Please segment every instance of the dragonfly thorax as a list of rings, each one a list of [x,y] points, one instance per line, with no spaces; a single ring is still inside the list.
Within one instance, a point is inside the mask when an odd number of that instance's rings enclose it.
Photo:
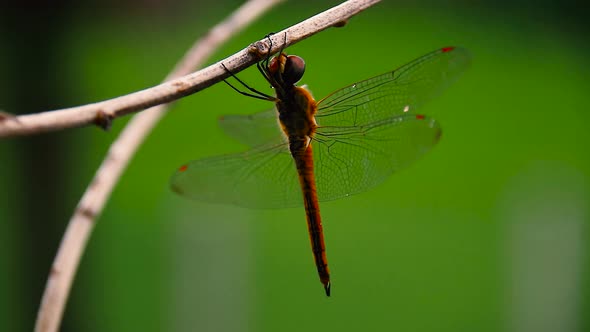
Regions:
[[[314,116],[316,112],[317,106],[315,101],[308,90],[302,87],[290,86],[287,91],[290,92],[282,96],[277,89],[277,95],[279,99],[276,104],[279,115],[279,121],[284,134],[288,137],[307,137],[311,138],[315,133],[317,126]]]

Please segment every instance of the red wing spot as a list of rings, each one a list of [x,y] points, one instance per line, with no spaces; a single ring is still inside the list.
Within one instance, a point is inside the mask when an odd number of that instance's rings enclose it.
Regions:
[[[452,46],[450,47],[444,47],[440,50],[444,53],[451,51],[455,49],[456,48]]]
[[[183,172],[187,170],[188,169],[188,165],[182,165],[178,170],[179,172]]]
[[[425,118],[425,116],[421,114],[417,114],[416,117],[417,120],[424,120]]]

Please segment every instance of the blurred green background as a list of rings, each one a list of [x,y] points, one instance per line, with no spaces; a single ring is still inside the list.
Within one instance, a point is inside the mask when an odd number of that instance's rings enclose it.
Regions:
[[[308,69],[303,82],[320,98],[336,88],[395,68],[434,49],[458,44],[472,51],[472,68],[441,96],[421,110],[441,121],[444,135],[439,145],[426,157],[373,190],[350,198],[321,204],[333,285],[333,296],[326,299],[313,264],[303,209],[258,211],[196,203],[177,196],[168,189],[168,178],[180,164],[196,158],[245,149],[221,133],[215,121],[221,114],[255,112],[271,107],[267,102],[245,99],[221,83],[177,103],[141,148],[120,181],[99,220],[80,265],[64,318],[62,331],[481,331],[590,331],[589,223],[590,219],[589,90],[587,11],[579,1],[388,1],[357,16],[344,28],[328,30],[287,49],[305,58]],[[60,1],[7,2],[0,11],[0,109],[16,113],[29,113],[103,100],[157,84],[195,39],[237,7],[240,1],[108,1],[79,3]],[[126,123],[127,119],[118,119],[109,133],[90,127],[24,138],[2,139],[0,145],[0,331],[31,331],[51,262],[69,218],[109,146]],[[278,31],[338,3],[334,1],[291,1],[277,7],[234,38],[210,59],[210,64],[237,51],[272,31]],[[268,86],[253,67],[239,76],[259,88]]]

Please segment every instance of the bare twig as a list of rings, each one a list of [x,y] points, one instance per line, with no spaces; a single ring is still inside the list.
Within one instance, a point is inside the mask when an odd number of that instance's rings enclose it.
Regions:
[[[68,294],[81,256],[94,225],[95,218],[99,214],[118,179],[139,146],[144,139],[166,111],[166,105],[159,105],[135,116],[121,133],[117,140],[111,146],[106,157],[91,183],[83,196],[70,221],[51,269],[37,318],[35,331],[42,332],[52,332],[57,330],[60,324]],[[211,30],[204,38],[196,42],[166,79],[170,79],[188,73],[198,66],[217,48],[230,37],[247,25],[268,9],[283,0],[251,0],[242,6],[229,17]]]
[[[220,66],[221,62],[234,73],[254,64],[268,51],[267,39],[263,39],[243,50],[225,59],[202,70],[161,84],[147,89],[112,99],[96,103],[65,109],[0,119],[0,138],[5,137],[34,134],[87,125],[95,124],[107,129],[113,119],[133,112],[137,112],[161,104],[166,103],[197,92],[218,82],[228,77],[228,73]],[[272,52],[276,52],[282,47],[294,44],[316,33],[333,26],[341,26],[346,23],[349,18],[381,0],[351,0],[277,33],[272,38]],[[286,33],[287,39],[285,45],[283,37]]]

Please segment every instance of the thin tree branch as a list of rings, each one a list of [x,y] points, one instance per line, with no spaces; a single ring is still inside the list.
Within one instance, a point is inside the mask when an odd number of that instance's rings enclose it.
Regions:
[[[111,146],[103,162],[79,203],[71,219],[51,269],[37,319],[35,331],[56,331],[61,321],[65,305],[78,264],[97,217],[101,212],[114,186],[133,155],[143,140],[166,111],[166,105],[159,105],[135,116]],[[227,77],[228,73],[218,63],[203,70],[146,90],[103,102],[70,109],[17,117],[8,116],[0,117],[0,137],[38,133],[95,123],[105,127],[116,117],[162,103],[171,101],[205,88]],[[213,50],[244,26],[272,6],[283,0],[251,0],[238,10],[233,15],[213,29],[188,52],[167,79],[172,79],[190,72],[210,55]],[[272,52],[278,51],[284,44],[285,32],[288,46],[331,26],[340,26],[355,14],[380,1],[377,0],[368,1],[349,1],[281,32],[272,37]],[[269,51],[265,39],[252,45],[248,48],[222,61],[233,72],[237,72],[255,63]]]
[[[92,124],[98,125],[106,129],[110,126],[112,120],[118,117],[154,106],[172,101],[199,91],[227,78],[229,74],[222,68],[221,62],[235,74],[260,60],[269,51],[266,37],[239,52],[217,63],[197,72],[180,77],[150,88],[112,99],[82,106],[27,115],[0,118],[0,137],[6,137],[35,134]],[[379,2],[381,0],[351,0],[330,9],[300,23],[290,27],[271,36],[273,53],[284,47],[294,44],[314,34],[333,26],[342,26],[353,16],[365,9]]]
[[[167,105],[160,105],[151,108],[145,112],[136,115],[128,124],[117,139],[111,146],[103,162],[83,196],[70,221],[51,269],[36,321],[35,332],[55,332],[59,327],[72,282],[82,254],[94,225],[95,219],[102,210],[112,190],[129,161],[143,140],[159,120],[165,113]],[[283,0],[251,0],[246,3],[225,20],[216,26],[203,38],[195,43],[166,79],[170,79],[189,73],[203,62],[224,42],[254,20],[260,15]]]

